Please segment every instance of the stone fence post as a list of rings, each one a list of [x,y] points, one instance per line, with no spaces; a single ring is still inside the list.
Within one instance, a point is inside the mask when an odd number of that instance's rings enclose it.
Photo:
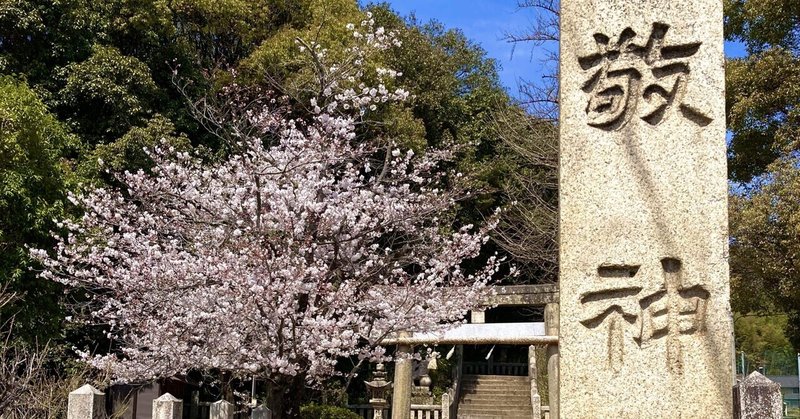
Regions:
[[[67,419],[101,419],[105,417],[105,394],[92,386],[87,384],[69,393],[68,398],[68,408]]]
[[[182,419],[183,411],[183,404],[182,400],[176,398],[169,393],[166,393],[153,401],[152,415],[152,419]]]
[[[236,411],[235,406],[230,402],[226,400],[219,400],[211,404],[211,419],[233,419],[234,412]]]
[[[539,393],[538,382],[538,370],[536,354],[536,347],[532,344],[528,349],[529,363],[528,361],[529,368],[528,375],[530,382],[530,393],[532,408],[532,419],[541,419],[541,397]]]
[[[546,350],[548,379],[548,394],[550,413],[551,419],[560,419],[559,409],[560,403],[560,349],[558,345],[548,345]],[[553,336],[560,336],[560,305],[557,303],[546,304],[545,311],[545,320],[546,334]]]
[[[263,406],[258,406],[251,410],[251,419],[272,419],[272,415],[271,410],[266,407],[262,405]]]
[[[779,384],[772,381],[756,371],[734,386],[734,415],[735,419],[781,419],[783,416],[782,412],[783,402]]]
[[[451,399],[450,394],[446,392],[446,393],[442,394],[441,399],[441,419],[450,419],[450,411]]]
[[[227,401],[223,400],[219,400],[219,401],[212,403],[210,407],[210,419],[234,419],[235,406],[231,403]]]

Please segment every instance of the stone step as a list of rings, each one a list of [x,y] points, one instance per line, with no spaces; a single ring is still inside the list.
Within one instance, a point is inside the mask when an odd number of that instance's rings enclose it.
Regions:
[[[531,419],[530,416],[507,416],[485,415],[465,415],[463,416],[459,416],[459,419]]]
[[[512,419],[518,417],[531,418],[532,410],[530,398],[530,381],[529,377],[488,375],[469,375],[462,378],[461,398],[459,402],[459,419],[476,419],[495,418]]]
[[[510,416],[498,415],[490,414],[492,415],[476,414],[463,414],[459,413],[458,419],[531,419],[531,414],[526,415]]]
[[[490,396],[496,398],[504,398],[507,396],[516,399],[523,397],[531,397],[531,393],[530,390],[526,391],[465,391],[462,388],[461,393],[461,397]]]
[[[473,395],[462,397],[462,403],[492,403],[499,402],[512,404],[523,403],[530,403],[530,395],[524,395],[508,397],[498,396],[492,395],[476,394],[478,395]]]
[[[476,392],[469,392],[461,391],[462,398],[470,397],[483,396],[490,397],[496,399],[503,399],[507,397],[515,399],[526,398],[530,398],[530,391],[520,392],[488,392],[484,391]]]
[[[473,392],[461,391],[462,398],[482,396],[490,397],[496,399],[503,399],[507,397],[515,399],[526,398],[530,398],[530,391],[516,392],[501,392],[485,391]]]
[[[530,401],[522,400],[497,400],[499,399],[490,400],[462,400],[459,406],[465,406],[478,408],[497,406],[513,408],[530,408]]]
[[[490,402],[471,402],[469,401],[460,403],[459,406],[470,409],[497,409],[501,408],[516,409],[525,409],[529,410],[532,408],[530,402],[530,401],[525,402],[521,401],[519,402],[511,403],[501,400],[495,400]]]
[[[518,393],[522,394],[530,392],[530,386],[511,386],[509,387],[461,387],[462,393],[475,393],[479,392],[484,393],[495,393],[499,394],[512,393],[510,394]]]
[[[471,384],[462,384],[462,388],[468,389],[489,390],[495,389],[504,390],[527,389],[531,387],[529,383],[517,383],[515,384],[481,384],[477,385]]]
[[[496,406],[474,405],[459,405],[458,410],[461,413],[484,414],[507,414],[511,415],[522,414],[532,415],[532,409],[529,404],[528,407],[517,407],[507,406],[500,408]]]
[[[530,377],[524,376],[517,376],[495,375],[465,375],[461,378],[463,382],[484,380],[482,381],[505,381],[503,382],[512,381],[528,381]]]
[[[458,418],[460,419],[464,416],[471,415],[483,415],[487,416],[492,415],[503,417],[516,416],[526,416],[530,419],[533,413],[532,409],[525,410],[523,409],[474,409],[461,409],[459,406],[458,413]]]
[[[486,382],[482,381],[478,382],[462,382],[462,387],[467,388],[530,388],[530,381],[508,382],[494,381]]]
[[[531,385],[530,381],[524,381],[526,382],[510,383],[493,382],[483,383],[466,383],[462,382],[461,385],[464,387],[506,387],[515,388],[530,387]]]
[[[462,377],[461,397],[459,401],[458,419],[531,419],[533,412],[530,399],[530,378],[522,376],[472,375]]]

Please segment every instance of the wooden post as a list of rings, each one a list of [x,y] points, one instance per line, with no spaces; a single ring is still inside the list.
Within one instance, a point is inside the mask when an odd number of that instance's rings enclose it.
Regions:
[[[547,355],[548,389],[550,418],[555,419],[559,419],[559,346],[551,344],[547,346],[546,357]],[[547,335],[555,336],[559,335],[559,303],[550,303],[545,306],[545,327]]]

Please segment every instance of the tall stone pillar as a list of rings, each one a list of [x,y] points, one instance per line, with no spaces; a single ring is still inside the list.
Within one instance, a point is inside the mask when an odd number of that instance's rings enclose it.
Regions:
[[[410,415],[411,401],[411,395],[413,383],[413,360],[407,356],[403,356],[411,353],[412,349],[411,345],[398,345],[397,350],[393,384],[393,395],[391,404],[392,410],[392,419],[409,419]],[[407,334],[399,334],[402,336],[407,336]]]
[[[724,90],[723,19],[722,0],[566,0],[561,2],[560,105],[560,417],[572,419],[591,418],[641,419],[658,418],[728,418],[732,416],[732,324],[729,303],[726,158]]]

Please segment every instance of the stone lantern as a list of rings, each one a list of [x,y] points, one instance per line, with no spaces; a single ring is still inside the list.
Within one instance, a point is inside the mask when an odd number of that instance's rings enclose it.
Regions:
[[[393,383],[386,381],[387,374],[383,363],[378,363],[374,372],[372,381],[364,381],[369,390],[371,395],[369,402],[374,411],[373,419],[384,419],[383,412],[389,405],[386,396],[387,391]]]
[[[419,378],[419,385],[415,385],[412,390],[412,403],[417,404],[429,405],[433,403],[433,395],[431,391],[432,380],[431,379],[427,372]]]

